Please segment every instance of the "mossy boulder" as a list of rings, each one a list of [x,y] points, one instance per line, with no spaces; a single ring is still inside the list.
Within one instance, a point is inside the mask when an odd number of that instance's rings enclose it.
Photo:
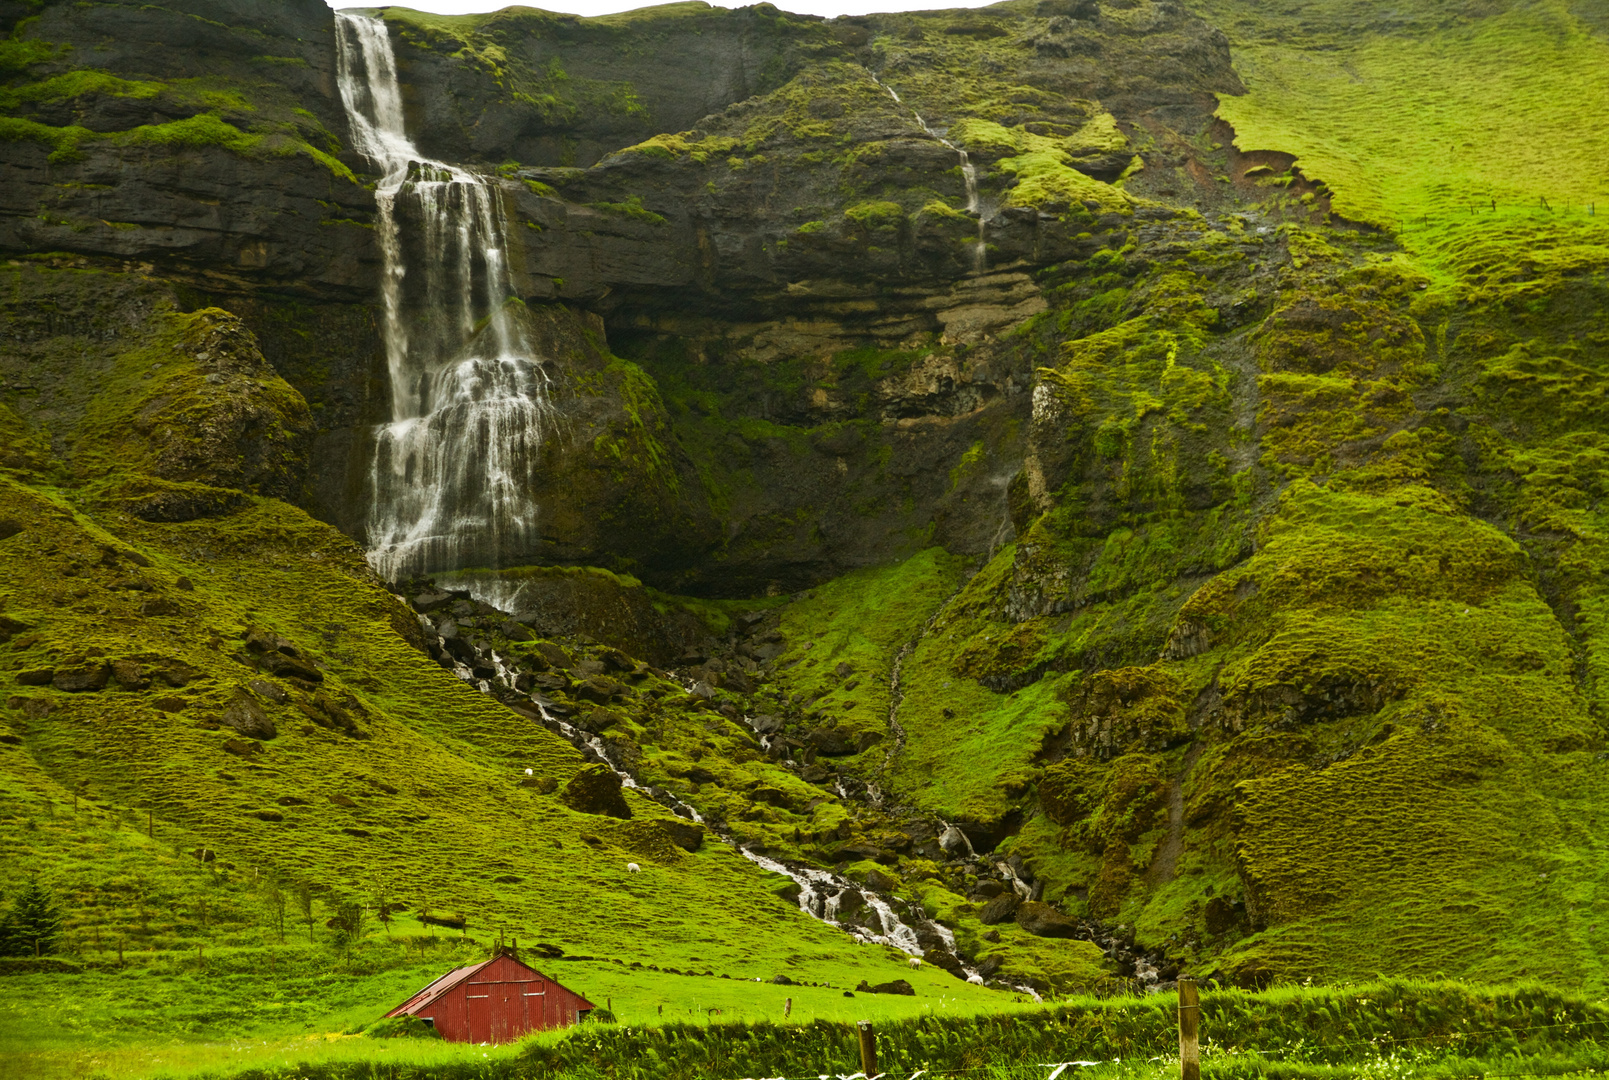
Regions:
[[[560,790],[557,797],[568,806],[582,813],[629,819],[634,815],[623,796],[621,777],[604,765],[589,765],[578,771]]]

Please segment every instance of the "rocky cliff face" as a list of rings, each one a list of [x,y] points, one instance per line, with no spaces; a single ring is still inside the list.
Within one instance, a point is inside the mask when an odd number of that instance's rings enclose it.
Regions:
[[[1056,912],[1100,924],[1117,967],[1154,979],[1182,966],[1255,984],[1275,976],[1526,972],[1601,987],[1596,932],[1566,897],[1591,893],[1602,753],[1604,251],[1601,219],[1552,207],[1582,179],[1526,151],[1499,170],[1503,117],[1420,100],[1394,73],[1450,58],[1521,95],[1543,93],[1515,71],[1588,70],[1606,51],[1601,27],[1569,6],[1408,7],[1355,41],[1316,6],[1073,0],[834,20],[682,4],[589,21],[523,9],[456,19],[385,9],[410,135],[423,153],[484,172],[502,209],[521,317],[553,377],[554,426],[524,487],[539,508],[540,538],[494,573],[407,583],[411,614],[377,591],[342,540],[290,502],[364,543],[375,425],[389,419],[373,163],[355,155],[336,87],[332,16],[314,1],[278,7],[191,3],[0,4],[0,247],[5,248],[0,463],[34,510],[0,541],[35,560],[53,492],[70,492],[77,528],[129,535],[178,569],[260,549],[332,575],[325,552],[343,551],[335,608],[285,598],[275,577],[206,583],[195,609],[247,633],[267,609],[283,636],[322,632],[331,686],[287,684],[311,739],[365,724],[399,739],[423,720],[379,678],[392,642],[409,641],[409,694],[456,673],[599,748],[665,804],[685,801],[755,852],[838,868],[869,890],[938,914],[956,936],[933,957],[1042,989],[1087,985],[1094,971]],[[98,599],[0,593],[21,672],[95,667],[79,639]],[[489,745],[543,746],[565,779],[575,764],[548,732],[475,715]],[[236,662],[197,643],[184,662],[218,680],[197,706],[225,708]],[[1335,73],[1333,109],[1290,74],[1337,58]],[[1411,114],[1427,119],[1400,154],[1373,141]],[[11,708],[35,721],[68,699],[62,690]],[[1562,91],[1528,107],[1571,128]],[[112,651],[161,651],[149,626]],[[269,842],[255,823],[229,841],[261,853]],[[1521,882],[1566,882],[1539,900]],[[73,705],[86,733],[101,714]]]
[[[1027,270],[1098,249],[1133,209],[1119,194],[1055,159],[1053,182],[1013,201],[1014,174],[996,163],[1051,153],[1110,181],[1132,161],[1123,123],[1205,125],[1212,90],[1235,88],[1223,37],[1174,8],[1137,17],[1058,8],[987,19],[806,20],[763,7],[734,12],[678,6],[593,22],[517,11],[471,21],[404,17],[393,23],[410,127],[423,152],[501,167],[527,300],[589,308],[606,318],[610,341],[667,387],[742,384],[715,417],[670,400],[703,480],[672,496],[682,535],[633,545],[591,508],[630,504],[652,456],[600,463],[588,451],[597,434],[565,444],[550,484],[575,498],[540,497],[552,542],[521,557],[611,564],[681,587],[732,594],[788,587],[915,550],[935,520],[945,542],[985,551],[1004,523],[1003,485],[1027,401],[1031,364],[1001,337],[1046,306]],[[80,10],[48,5],[17,37],[30,82],[14,101],[5,242],[14,250],[72,251],[179,279],[209,298],[234,297],[277,368],[322,409],[310,507],[354,534],[363,530],[369,426],[384,418],[375,339],[358,312],[326,301],[372,299],[378,287],[372,196],[356,179],[370,165],[344,150],[329,14],[303,5],[268,23],[233,10],[105,4]],[[1004,458],[955,490],[948,477],[980,441]],[[982,210],[968,214],[957,145],[978,162]],[[277,329],[289,323],[341,328],[314,349]],[[947,145],[937,134],[977,108],[976,134]],[[688,52],[707,58],[708,86],[682,78]],[[621,403],[609,440],[629,440],[628,403]],[[976,252],[979,213],[990,218],[981,275]],[[562,349],[559,361],[584,380],[588,365]],[[964,80],[959,96],[940,89],[947,72]],[[906,85],[902,102],[875,78]]]

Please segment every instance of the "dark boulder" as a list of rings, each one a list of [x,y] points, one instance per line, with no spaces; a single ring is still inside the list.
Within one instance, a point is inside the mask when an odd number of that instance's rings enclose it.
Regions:
[[[415,610],[421,613],[430,613],[451,604],[454,598],[450,593],[428,590],[416,595],[411,602]]]
[[[705,835],[703,826],[677,818],[666,820],[662,824],[673,843],[687,851],[694,852],[701,848]]]
[[[856,841],[839,847],[832,855],[839,862],[852,860],[856,861],[868,860],[889,866],[898,863],[898,856],[890,850],[865,841]]]
[[[621,722],[621,716],[605,708],[598,707],[583,711],[577,718],[575,722],[577,726],[589,732],[598,733],[605,731]]]
[[[979,921],[985,925],[993,925],[1005,922],[1012,918],[1021,902],[1019,897],[1013,893],[1002,893],[985,903],[979,913]]]
[[[288,656],[279,652],[264,654],[258,661],[259,666],[264,670],[279,677],[297,679],[307,682],[317,683],[323,681],[323,675],[307,660]]]
[[[579,812],[628,819],[632,817],[632,811],[623,796],[620,777],[603,765],[589,765],[582,768],[561,790],[558,797],[566,805]]]
[[[245,691],[237,691],[234,697],[218,718],[221,725],[249,738],[258,739],[272,739],[278,734],[275,726],[259,703]]]
[[[148,673],[154,678],[175,689],[184,687],[188,682],[196,677],[197,672],[182,661],[170,659],[157,662],[148,662],[146,666]]]
[[[855,989],[860,992],[894,995],[915,996],[915,991],[910,983],[902,979],[897,979],[889,982],[873,985],[869,985],[863,980]]]
[[[1059,938],[1074,938],[1078,936],[1078,924],[1049,905],[1034,900],[1019,904],[1016,911],[1016,920],[1019,926],[1036,936]]]
[[[636,671],[637,663],[620,650],[612,648],[605,648],[599,654],[599,658],[610,669],[622,672],[629,672]]]
[[[248,688],[259,697],[276,704],[284,704],[290,696],[283,688],[263,679],[252,679],[247,684]]]
[[[247,759],[253,758],[262,752],[261,744],[251,741],[231,738],[222,743],[222,748],[225,752],[235,756]]]
[[[574,661],[562,647],[550,642],[542,642],[536,646],[536,651],[551,665],[556,668],[568,669]]]
[[[111,666],[103,662],[94,662],[73,667],[56,669],[51,680],[51,685],[58,690],[70,692],[86,692],[102,690],[107,684],[111,674]]]
[[[576,698],[600,704],[604,704],[621,694],[623,689],[620,683],[606,676],[594,675],[576,684],[572,692]]]
[[[806,736],[807,741],[821,754],[827,756],[844,756],[855,752],[855,745],[848,734],[836,728],[817,727],[809,731]]]
[[[846,889],[838,894],[837,912],[839,917],[850,916],[865,906],[865,897],[860,891],[853,889]]]
[[[925,950],[922,957],[923,961],[948,973],[963,980],[967,979],[967,973],[961,961],[955,954],[944,949],[930,949]]]
[[[31,686],[42,686],[51,684],[55,675],[55,670],[51,668],[40,668],[21,671],[15,674],[15,679],[20,685]]]
[[[130,659],[119,659],[111,662],[112,677],[123,690],[139,690],[147,688],[150,684],[150,679],[146,674],[143,666],[140,662]]]

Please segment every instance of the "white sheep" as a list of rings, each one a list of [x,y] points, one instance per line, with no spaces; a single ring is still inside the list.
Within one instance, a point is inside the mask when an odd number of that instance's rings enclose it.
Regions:
[[[920,968],[923,962],[921,958],[912,956],[908,959],[909,967],[913,970]]]
[[[638,873],[641,869],[639,865],[633,862],[627,864],[626,868],[628,872],[634,873]]]

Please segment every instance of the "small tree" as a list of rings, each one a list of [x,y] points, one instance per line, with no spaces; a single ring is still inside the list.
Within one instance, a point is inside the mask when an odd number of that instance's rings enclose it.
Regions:
[[[331,926],[335,930],[337,943],[343,947],[350,959],[352,945],[362,939],[365,928],[365,910],[359,903],[345,902],[339,905],[335,915],[331,921]]]
[[[294,896],[297,908],[307,926],[310,944],[314,939],[314,916],[313,912],[314,902],[313,892],[310,886],[304,883],[298,886],[295,891]]]
[[[0,921],[0,953],[7,955],[27,955],[41,956],[54,952],[62,920],[51,893],[32,878],[14,900],[9,911]]]
[[[285,894],[276,881],[271,879],[265,879],[261,890],[264,902],[270,916],[274,923],[280,944],[284,943],[285,937],[284,930],[285,916],[288,902]]]
[[[391,925],[395,917],[394,906],[390,897],[390,890],[388,885],[382,884],[378,887],[374,902],[375,916],[381,923],[386,933],[390,937]]]

